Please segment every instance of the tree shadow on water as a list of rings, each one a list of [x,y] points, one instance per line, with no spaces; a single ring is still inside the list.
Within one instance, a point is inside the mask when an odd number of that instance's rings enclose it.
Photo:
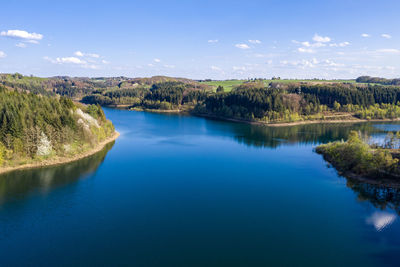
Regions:
[[[113,142],[106,145],[102,150],[95,154],[85,158],[69,163],[46,167],[23,170],[18,170],[0,175],[0,206],[5,203],[13,199],[23,199],[31,193],[36,192],[46,193],[58,187],[77,182],[81,179],[95,172],[104,160],[108,152],[113,146],[115,142]]]

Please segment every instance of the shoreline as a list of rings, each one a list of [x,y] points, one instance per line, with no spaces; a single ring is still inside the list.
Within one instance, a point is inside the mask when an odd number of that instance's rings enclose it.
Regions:
[[[181,109],[167,110],[153,109],[131,108],[133,109],[122,108],[122,109],[134,111],[154,113],[165,114],[186,114],[198,117],[208,118],[217,120],[234,122],[239,123],[243,123],[255,125],[261,125],[271,127],[279,127],[292,126],[312,124],[324,124],[347,123],[351,123],[374,122],[391,122],[400,121],[400,118],[388,119],[360,119],[351,115],[345,117],[351,116],[351,119],[347,118],[342,120],[341,119],[323,120],[305,120],[290,122],[271,122],[255,121],[217,116],[216,115],[197,113],[193,112],[193,110]],[[119,107],[113,107],[107,106],[110,108],[114,108],[119,109]]]
[[[351,123],[372,122],[389,122],[400,121],[400,118],[388,119],[370,119],[372,120],[353,118],[355,119],[335,120],[307,120],[291,122],[273,122],[253,121],[223,117],[206,114],[189,113],[195,116],[220,120],[233,122],[251,124],[256,125],[260,125],[272,127],[278,127],[291,126],[311,124],[325,124],[332,123],[330,124],[339,123]]]
[[[90,156],[100,151],[108,144],[116,140],[120,136],[119,132],[115,131],[113,135],[107,138],[98,144],[93,148],[87,151],[78,154],[72,157],[57,157],[41,161],[42,162],[37,162],[25,164],[17,166],[10,167],[0,168],[0,174],[2,174],[13,171],[18,170],[37,168],[64,164],[76,161]]]
[[[373,185],[375,186],[387,188],[394,188],[399,189],[400,187],[400,181],[395,181],[400,177],[398,176],[390,176],[393,178],[388,178],[382,177],[378,178],[374,178],[359,174],[357,174],[353,172],[348,170],[344,170],[339,168],[337,162],[333,161],[329,156],[321,151],[317,151],[317,149],[313,150],[318,154],[320,154],[325,161],[332,167],[335,169],[338,175],[348,180],[355,182]]]

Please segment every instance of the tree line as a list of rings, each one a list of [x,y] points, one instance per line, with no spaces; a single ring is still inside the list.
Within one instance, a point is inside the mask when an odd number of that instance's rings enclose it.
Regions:
[[[24,92],[11,91],[5,88],[0,86],[0,166],[6,161],[8,162],[29,159],[33,159],[39,156],[45,156],[58,155],[77,152],[82,145],[96,143],[115,131],[110,121],[106,120],[104,113],[100,106],[93,105],[87,106],[73,104],[71,99],[64,97],[50,97]]]
[[[361,83],[375,83],[385,85],[400,85],[400,79],[389,79],[376,77],[366,76],[361,76],[356,79],[356,82]]]

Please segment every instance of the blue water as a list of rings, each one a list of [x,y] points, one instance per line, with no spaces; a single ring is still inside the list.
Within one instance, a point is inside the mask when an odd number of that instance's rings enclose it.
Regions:
[[[100,153],[81,161],[61,166],[15,172],[0,176],[0,266],[126,265],[141,266],[384,266],[397,266],[400,258],[400,232],[399,213],[400,193],[394,189],[384,189],[354,182],[341,177],[313,150],[317,144],[345,138],[352,129],[378,136],[385,132],[385,124],[329,125],[315,125],[275,128],[219,121],[181,115],[168,115],[107,109],[106,113],[122,136]]]

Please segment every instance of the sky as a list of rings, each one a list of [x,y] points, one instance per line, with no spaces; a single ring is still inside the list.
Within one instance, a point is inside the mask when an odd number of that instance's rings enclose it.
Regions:
[[[392,78],[400,77],[400,19],[398,15],[400,0],[353,0],[252,1],[221,1],[215,0],[157,1],[153,0],[141,1],[83,1],[29,1],[5,1],[1,4],[0,29],[0,73],[17,73],[45,77],[61,75],[93,77],[109,76],[146,77],[157,75],[203,79],[269,78],[276,76],[283,78],[304,78],[347,79],[365,75]]]

